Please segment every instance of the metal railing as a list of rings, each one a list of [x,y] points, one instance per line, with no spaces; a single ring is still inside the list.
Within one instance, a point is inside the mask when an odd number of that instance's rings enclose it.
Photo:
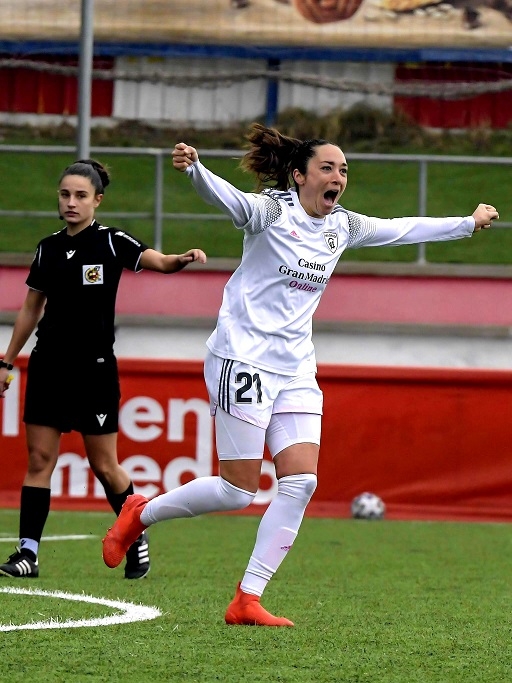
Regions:
[[[163,221],[168,220],[226,220],[226,215],[210,213],[166,213],[163,208],[164,168],[164,159],[171,156],[172,149],[155,148],[99,147],[91,147],[91,155],[149,156],[154,158],[154,183],[153,212],[101,212],[105,218],[148,219],[153,221],[153,245],[155,249],[162,250],[163,234]],[[418,165],[417,216],[427,216],[428,168],[430,164],[448,163],[453,164],[512,166],[512,157],[491,157],[431,155],[381,154],[373,153],[350,153],[350,161],[407,163]],[[73,146],[0,145],[0,153],[67,154],[74,157],[77,149]],[[36,218],[54,218],[55,211],[9,210],[0,209],[0,217]],[[198,149],[201,158],[240,158],[244,153],[239,150],[212,150]],[[420,265],[427,263],[425,244],[418,244],[416,262]],[[512,223],[499,221],[500,228],[512,228]]]

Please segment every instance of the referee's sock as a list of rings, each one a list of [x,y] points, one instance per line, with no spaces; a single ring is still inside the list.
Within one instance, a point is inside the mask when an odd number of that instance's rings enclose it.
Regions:
[[[133,484],[131,481],[128,487],[123,493],[114,493],[108,484],[104,484],[104,488],[107,499],[111,507],[117,516],[120,514],[122,507],[126,500],[128,496],[134,494],[134,489]]]
[[[21,490],[20,517],[20,525],[19,529],[20,547],[21,552],[34,561],[37,559],[38,549],[39,545],[50,508],[50,500],[51,490],[48,488],[44,488],[29,486],[23,486]]]

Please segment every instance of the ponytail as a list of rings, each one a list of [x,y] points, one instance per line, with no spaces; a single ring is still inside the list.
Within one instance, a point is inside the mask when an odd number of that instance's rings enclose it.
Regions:
[[[292,175],[295,168],[305,175],[309,160],[314,156],[316,147],[330,143],[326,140],[316,139],[302,141],[282,134],[274,128],[269,128],[257,123],[252,123],[246,138],[249,143],[249,151],[245,154],[240,163],[240,167],[245,171],[255,174],[258,182],[257,192],[267,185],[278,190],[287,190],[294,183]]]

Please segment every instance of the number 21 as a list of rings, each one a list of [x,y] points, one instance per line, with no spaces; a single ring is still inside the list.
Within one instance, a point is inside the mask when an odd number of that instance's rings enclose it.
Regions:
[[[252,377],[248,372],[241,372],[236,374],[235,379],[236,384],[243,383],[243,386],[238,389],[235,394],[236,403],[251,404],[253,401],[252,397],[244,396],[246,392],[250,391],[254,383],[256,387],[257,399],[257,403],[261,403],[262,401],[261,382],[259,374],[255,373]]]

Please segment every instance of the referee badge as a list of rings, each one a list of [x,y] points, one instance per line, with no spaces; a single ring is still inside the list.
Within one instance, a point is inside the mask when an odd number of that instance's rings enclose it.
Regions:
[[[338,233],[334,231],[324,231],[323,233],[324,239],[328,247],[332,253],[336,252],[338,248]]]
[[[103,264],[97,265],[82,265],[83,275],[83,285],[92,285],[103,284]]]

